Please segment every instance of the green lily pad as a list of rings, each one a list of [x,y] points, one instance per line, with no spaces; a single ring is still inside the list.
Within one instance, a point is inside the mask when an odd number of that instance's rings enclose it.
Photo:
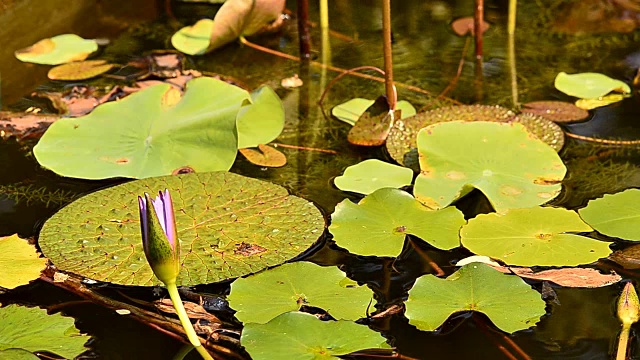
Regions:
[[[510,265],[527,266],[572,266],[590,263],[602,257],[608,256],[611,252],[609,248],[610,243],[581,236],[573,233],[586,232],[592,231],[591,227],[582,221],[576,212],[560,208],[539,207],[524,209],[513,209],[503,214],[494,213],[479,215],[472,219],[462,229],[460,233],[463,246],[475,254],[488,256],[495,259],[499,259]]]
[[[251,97],[252,103],[241,108],[237,117],[238,145],[239,149],[252,147],[256,147],[261,144],[267,144],[277,138],[283,130],[285,116],[283,104],[277,94],[269,86],[263,86],[251,93]]]
[[[210,44],[210,36],[214,26],[214,21],[210,19],[201,19],[191,26],[184,27],[177,31],[171,38],[171,42],[174,48],[181,52],[191,55],[201,55],[206,53]]]
[[[613,79],[605,75],[598,73],[589,73],[568,74],[564,72],[560,72],[555,78],[554,85],[558,90],[570,96],[586,99],[592,99],[601,97],[613,91],[626,94],[631,92],[630,86],[619,80]]]
[[[402,249],[406,235],[410,234],[420,238],[436,248],[447,250],[460,246],[458,232],[465,221],[461,212],[452,207],[436,211],[426,208],[406,192],[391,188],[382,188],[362,199],[357,205],[346,199],[337,205],[333,214],[329,230],[333,235],[337,245],[355,254],[370,256],[386,256],[393,257],[399,255]]]
[[[625,96],[620,94],[610,94],[594,99],[578,99],[575,104],[577,108],[580,108],[585,110],[589,110],[610,105],[624,100]]]
[[[430,208],[439,209],[447,206],[475,188],[483,192],[497,212],[502,212],[514,208],[532,207],[549,201],[559,194],[566,169],[556,152],[546,144],[531,135],[524,126],[518,123],[474,122],[448,122],[432,125],[419,131],[417,143],[420,156],[421,173],[415,181],[414,194],[418,200]]]
[[[49,70],[47,75],[49,79],[54,80],[75,81],[89,79],[95,77],[108,71],[116,65],[107,63],[106,60],[88,60],[86,61],[78,61],[57,66]]]
[[[86,59],[89,55],[97,50],[98,46],[95,40],[88,40],[74,34],[64,34],[41,40],[29,47],[15,51],[15,55],[20,61],[40,64],[53,65],[57,65],[74,61],[80,61]]]
[[[296,262],[287,264],[244,278],[240,278],[234,281],[231,286],[231,292],[228,298],[230,307],[237,311],[235,316],[244,323],[266,323],[281,314],[291,311],[299,310],[302,305],[312,306],[322,308],[336,319],[355,320],[366,317],[373,295],[372,291],[365,286],[358,286],[356,282],[347,278],[345,274],[336,267],[324,267],[308,262]]]
[[[327,360],[334,359],[338,360],[340,356],[366,349],[390,349],[384,338],[378,333],[365,326],[348,321],[322,321],[310,314],[298,312],[290,312],[281,315],[266,324],[249,323],[242,330],[241,343],[254,360]]]
[[[640,241],[640,210],[637,205],[640,201],[640,189],[629,189],[618,193],[605,195],[601,198],[589,201],[588,205],[578,211],[583,220],[599,232],[605,235],[622,239],[634,241]]]
[[[83,345],[89,340],[88,336],[79,334],[75,328],[73,319],[59,314],[47,315],[46,309],[30,308],[14,305],[10,305],[0,309],[0,351],[11,349],[22,349],[30,352],[45,351],[53,353],[68,359],[72,359],[87,350]],[[74,331],[69,331],[70,327]]]
[[[357,122],[360,117],[375,101],[361,98],[355,98],[332,108],[332,115],[338,119],[352,126]],[[403,119],[416,115],[416,109],[408,101],[402,100],[397,102],[396,109],[401,110],[401,118]]]
[[[335,178],[333,183],[341,190],[354,192],[364,194],[369,194],[379,189],[387,187],[398,188],[412,184],[413,172],[411,169],[391,164],[375,159],[369,159],[352,166],[349,166],[342,175]]]
[[[529,328],[535,325],[545,313],[545,303],[538,292],[534,290],[519,277],[514,275],[504,274],[482,263],[472,263],[464,266],[445,279],[438,278],[432,275],[424,275],[417,279],[413,287],[409,292],[409,297],[406,303],[405,317],[409,318],[409,323],[424,331],[433,331],[442,325],[450,315],[465,311],[475,311],[483,313],[500,329],[506,332],[511,333]]]
[[[314,243],[322,233],[324,226],[323,216],[312,203],[291,195],[281,186],[227,172],[196,173],[145,179],[126,183],[90,194],[65,207],[47,221],[40,232],[39,243],[43,252],[59,269],[97,280],[119,284],[145,286],[158,284],[147,262],[142,248],[137,197],[145,192],[155,194],[167,188],[173,195],[178,235],[181,245],[181,259],[182,269],[177,281],[180,286],[209,283],[246,275],[284,262],[298,255]]]
[[[39,360],[40,358],[28,351],[21,349],[17,349],[14,348],[0,351],[0,360]]]
[[[244,101],[250,97],[245,90],[212,78],[202,77],[188,81],[185,94],[181,97],[180,92],[168,84],[156,85],[132,94],[116,102],[105,103],[97,107],[88,115],[75,118],[61,119],[52,124],[33,150],[36,158],[41,165],[63,176],[90,179],[99,179],[115,177],[141,178],[171,174],[174,170],[187,166],[198,172],[228,170],[234,162],[237,152],[236,117]]]
[[[40,273],[46,266],[47,259],[40,258],[34,247],[25,240],[21,239],[16,235],[0,238],[0,267],[3,271],[0,271],[0,287],[8,289],[12,289],[18,286],[26,284],[39,277]]]

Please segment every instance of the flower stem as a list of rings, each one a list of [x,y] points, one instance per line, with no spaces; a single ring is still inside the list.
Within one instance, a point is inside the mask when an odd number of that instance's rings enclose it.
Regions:
[[[191,343],[200,354],[204,360],[214,360],[211,356],[207,351],[201,344],[198,337],[188,316],[184,307],[178,291],[177,287],[175,283],[165,283],[166,287],[168,291],[174,307],[182,325],[188,338]]]
[[[630,324],[623,324],[622,330],[619,337],[616,359],[617,360],[626,360],[626,358],[629,336],[630,328]]]

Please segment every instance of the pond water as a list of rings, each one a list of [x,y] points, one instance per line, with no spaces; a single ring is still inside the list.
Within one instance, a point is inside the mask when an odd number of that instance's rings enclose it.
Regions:
[[[338,74],[271,55],[234,43],[208,56],[188,57],[187,67],[231,76],[253,87],[270,84],[282,98],[286,111],[285,131],[275,142],[312,148],[332,150],[337,154],[282,148],[289,161],[282,169],[259,168],[239,157],[231,171],[283,185],[294,194],[315,202],[328,216],[343,198],[359,199],[334,188],[331,181],[347,167],[367,158],[389,159],[383,148],[359,148],[346,143],[348,126],[328,116],[331,107],[354,97],[375,98],[384,92],[383,84],[350,76],[343,77],[330,91],[322,108],[316,104],[325,86]],[[636,59],[640,33],[573,36],[554,32],[549,26],[558,2],[538,0],[519,4],[516,50],[520,102],[569,98],[553,89],[553,80],[558,72],[599,72],[630,82],[640,64]],[[392,3],[395,80],[438,94],[455,75],[466,40],[454,35],[448,25],[452,19],[473,14],[473,0],[444,1],[404,0]],[[622,288],[621,284],[595,289],[571,289],[556,287],[557,302],[548,302],[548,315],[534,329],[521,331],[509,337],[534,359],[609,359],[619,330],[613,307]],[[0,176],[0,234],[35,238],[44,221],[64,205],[83,194],[124,181],[86,181],[59,177],[39,167],[30,152],[31,143],[18,144],[11,140],[1,144],[0,158],[4,170]],[[133,320],[86,302],[74,303],[79,298],[40,281],[0,296],[0,303],[19,303],[46,307],[66,304],[61,311],[76,318],[78,328],[94,337],[87,358],[114,359],[169,359],[182,344]],[[370,324],[389,338],[400,354],[421,359],[505,359],[495,342],[499,338],[479,324],[488,322],[484,316],[464,314],[449,319],[441,330],[433,333],[417,331],[401,313]],[[434,271],[421,254],[425,252],[448,273],[454,272],[453,262],[470,254],[463,250],[441,251],[422,244],[419,251],[408,245],[397,260],[356,257],[326,243],[307,258],[321,265],[338,265],[354,279],[367,284],[375,291],[379,305],[400,304],[418,276]],[[573,209],[584,205],[588,199],[640,185],[638,148],[615,148],[569,139],[561,155],[570,170],[561,195],[553,204]],[[475,68],[471,46],[456,87],[448,96],[464,103],[512,105],[506,33],[506,1],[487,1],[485,18],[492,24],[484,39],[484,78],[481,100],[474,80]],[[330,29],[357,40],[352,42],[332,37],[330,64],[346,69],[364,65],[382,66],[380,1],[332,1],[330,12]],[[151,49],[170,49],[169,37],[180,26],[162,15],[155,20],[132,26],[111,41],[99,56],[121,64]],[[569,128],[578,135],[630,140],[640,139],[638,95],[618,104],[592,112],[592,120]],[[279,35],[254,40],[260,44],[292,55],[298,54],[296,23],[291,20]],[[13,80],[4,91],[3,109],[20,110],[43,105],[27,95],[31,92]],[[185,25],[215,13],[215,6],[172,2],[174,15]],[[399,98],[411,101],[417,108],[435,105],[431,97],[399,87]],[[46,81],[40,68],[32,79],[41,89],[56,90],[69,85]],[[279,80],[298,74],[305,84],[296,90],[281,89]],[[225,286],[199,286],[197,291],[223,295],[229,289]],[[320,59],[320,30],[313,28],[313,52]],[[477,211],[472,200],[459,204],[468,214]],[[151,289],[135,289],[137,295],[152,299]],[[310,19],[318,20],[317,4],[312,3]],[[639,356],[637,337],[631,343],[633,356]],[[89,83],[106,85],[114,80],[98,79]],[[288,9],[295,9],[295,1],[288,1]],[[101,32],[93,28],[90,37]]]

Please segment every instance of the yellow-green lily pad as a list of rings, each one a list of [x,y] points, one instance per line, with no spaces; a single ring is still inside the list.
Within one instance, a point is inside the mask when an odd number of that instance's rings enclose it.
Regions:
[[[78,61],[57,66],[49,70],[48,75],[49,79],[54,80],[75,81],[89,79],[109,71],[109,70],[115,66],[106,62],[106,60],[88,60],[84,61]]]
[[[578,211],[583,220],[599,232],[605,235],[622,239],[634,241],[640,241],[640,209],[637,207],[640,202],[640,189],[629,189],[618,193],[605,195],[601,198],[589,201],[588,205]]]
[[[626,94],[631,92],[630,86],[619,80],[613,79],[603,74],[590,72],[574,74],[568,74],[564,72],[560,72],[555,78],[554,85],[558,90],[568,95],[584,99],[594,99],[609,94],[611,91]]]
[[[214,21],[210,19],[203,19],[198,21],[193,25],[184,27],[177,31],[171,38],[171,44],[179,51],[191,55],[201,55],[207,52],[210,44],[210,36],[214,25]]]
[[[360,98],[355,98],[332,108],[332,115],[341,121],[353,126],[369,107],[374,104],[375,100],[372,100]],[[412,104],[405,100],[397,101],[396,108],[397,109],[401,110],[401,118],[406,118],[416,115],[416,110]]]
[[[74,34],[64,34],[41,40],[29,47],[15,51],[15,55],[20,61],[40,64],[53,65],[57,65],[74,61],[80,61],[86,59],[89,55],[97,50],[98,46],[95,40],[88,40]]]
[[[8,289],[12,289],[18,286],[26,284],[39,277],[40,273],[46,266],[47,259],[40,257],[36,251],[35,247],[31,245],[25,240],[21,239],[16,235],[0,238],[0,270],[0,287]]]
[[[379,189],[387,187],[398,188],[410,185],[413,177],[413,171],[408,168],[395,165],[375,159],[369,159],[348,167],[341,176],[334,178],[334,184],[341,190],[354,192],[364,194],[369,194]]]

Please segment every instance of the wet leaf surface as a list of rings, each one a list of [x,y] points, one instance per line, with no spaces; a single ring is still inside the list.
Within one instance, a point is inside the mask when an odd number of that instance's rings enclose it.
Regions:
[[[321,236],[324,226],[324,220],[320,212],[312,203],[291,195],[280,186],[226,172],[213,172],[161,177],[130,182],[90,194],[65,207],[46,222],[40,233],[39,243],[44,253],[58,268],[96,280],[126,285],[148,286],[158,284],[147,262],[142,248],[137,197],[145,192],[152,194],[167,188],[173,195],[178,234],[180,240],[182,270],[178,278],[178,285],[192,285],[210,283],[245,275],[282,263],[305,251]]]

